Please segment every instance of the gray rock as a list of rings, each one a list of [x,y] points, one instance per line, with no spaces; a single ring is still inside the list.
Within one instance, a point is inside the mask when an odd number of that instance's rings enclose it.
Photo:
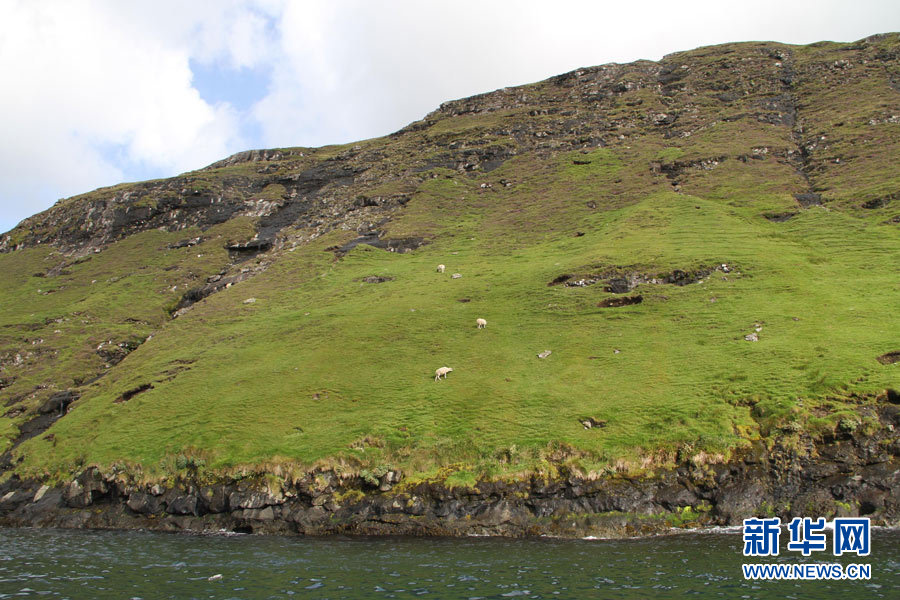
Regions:
[[[402,475],[400,471],[391,470],[386,473],[380,478],[379,483],[379,490],[383,492],[391,489],[394,484],[399,483]]]
[[[50,489],[50,487],[46,485],[42,485],[35,494],[33,498],[33,502],[39,502]]]
[[[59,413],[64,414],[68,406],[73,402],[79,398],[79,394],[74,391],[69,390],[61,392],[55,393],[38,408],[41,414]]]
[[[151,514],[159,512],[160,508],[160,502],[159,498],[153,495],[140,492],[133,492],[128,498],[126,505],[135,512],[143,514]]]
[[[216,485],[218,486],[205,487],[201,489],[201,496],[206,505],[208,511],[214,513],[221,513],[228,512],[229,508],[229,495],[224,485]]]
[[[179,495],[169,501],[166,508],[167,513],[181,515],[191,515],[198,516],[199,514],[197,497],[192,495]]]
[[[77,480],[74,480],[66,486],[64,493],[65,502],[70,506],[76,508],[84,508],[92,504],[92,496],[90,492],[85,490],[81,483]]]
[[[268,494],[263,492],[249,491],[234,491],[229,496],[229,503],[232,508],[256,509],[271,505],[283,503],[283,499],[277,499],[272,497]]]
[[[241,520],[266,521],[273,521],[275,517],[274,509],[270,506],[266,506],[265,508],[257,509],[240,509],[232,511],[232,516]]]
[[[766,491],[759,481],[748,479],[737,481],[719,490],[717,496],[716,511],[723,519],[725,523],[733,525],[741,524],[744,519],[759,516],[760,508],[767,497]]]
[[[310,508],[296,507],[291,510],[286,519],[295,523],[305,530],[317,527],[329,521],[329,514],[321,507],[316,506]]]

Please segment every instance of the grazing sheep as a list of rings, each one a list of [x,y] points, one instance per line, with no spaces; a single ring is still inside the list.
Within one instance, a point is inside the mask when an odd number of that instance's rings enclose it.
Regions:
[[[477,326],[478,330],[486,327],[487,321],[486,320],[482,318],[478,318],[476,321]]]
[[[437,272],[440,273],[444,273],[445,271],[445,265],[443,264],[439,264],[437,267]]]
[[[448,372],[452,372],[454,368],[446,367],[440,367],[435,372],[435,381],[439,381],[442,376],[445,380]]]

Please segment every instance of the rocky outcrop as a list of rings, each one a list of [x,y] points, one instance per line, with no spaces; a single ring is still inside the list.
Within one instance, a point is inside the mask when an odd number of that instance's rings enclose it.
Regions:
[[[664,532],[674,527],[741,524],[743,518],[776,514],[784,520],[799,516],[867,516],[876,524],[900,526],[900,441],[894,432],[900,425],[900,406],[886,402],[873,408],[881,427],[874,435],[860,435],[845,428],[816,441],[806,437],[783,437],[768,448],[760,441],[729,463],[708,463],[696,457],[664,472],[638,474],[616,473],[590,480],[561,469],[561,477],[552,480],[539,477],[513,481],[480,481],[472,487],[451,487],[435,482],[405,483],[399,471],[386,471],[378,476],[342,478],[332,472],[314,472],[277,490],[265,477],[229,480],[210,485],[187,478],[170,488],[129,484],[120,473],[107,475],[92,467],[67,484],[55,489],[37,482],[12,479],[0,485],[0,524],[10,526],[41,526],[242,532],[317,535],[325,534],[488,535],[631,536]]]
[[[617,294],[623,294],[631,291],[640,285],[674,285],[679,287],[696,283],[700,283],[715,272],[731,273],[735,270],[735,266],[724,263],[711,266],[702,266],[687,270],[675,269],[669,272],[653,274],[621,267],[610,268],[601,272],[584,274],[574,274],[568,273],[560,275],[549,282],[547,286],[563,285],[567,287],[585,287],[600,283],[605,283],[604,291]],[[734,276],[740,276],[741,272],[735,272]]]
[[[668,55],[658,62],[646,61],[581,68],[536,84],[507,88],[445,103],[432,113],[387,137],[343,148],[247,150],[188,174],[164,180],[114,186],[58,202],[54,207],[22,222],[13,232],[0,236],[0,252],[49,243],[72,251],[98,247],[136,232],[162,227],[172,231],[192,226],[207,228],[240,215],[257,218],[259,238],[270,242],[289,227],[316,230],[343,227],[361,230],[388,218],[426,178],[438,176],[434,168],[472,175],[491,172],[512,158],[533,152],[545,157],[561,152],[627,144],[637,138],[684,139],[711,132],[721,123],[762,123],[773,127],[780,141],[773,145],[746,147],[737,142],[732,153],[713,152],[691,157],[652,160],[650,170],[678,189],[730,160],[777,161],[795,172],[794,192],[800,208],[830,202],[837,192],[828,181],[830,165],[841,165],[851,157],[835,155],[835,147],[860,144],[873,133],[844,126],[844,122],[816,122],[816,112],[809,107],[818,94],[809,82],[825,82],[829,85],[854,84],[867,77],[883,77],[880,68],[891,69],[898,56],[887,39],[869,38],[840,48],[840,61],[776,43],[731,44]],[[880,111],[863,121],[871,129],[898,122],[896,113]],[[893,189],[860,204],[867,209],[886,207],[897,195]],[[377,190],[387,187],[405,191],[385,194]],[[472,118],[485,117],[481,125],[472,126]],[[855,192],[847,188],[839,193],[849,198]],[[893,74],[886,84],[897,85]]]

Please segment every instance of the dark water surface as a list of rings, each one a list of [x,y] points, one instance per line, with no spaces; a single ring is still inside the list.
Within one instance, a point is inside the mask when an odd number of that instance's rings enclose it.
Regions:
[[[816,562],[871,563],[873,577],[868,581],[806,582],[758,582],[743,580],[740,533],[695,533],[636,540],[623,540],[356,538],[292,538],[251,536],[200,536],[136,532],[0,529],[0,598],[151,599],[425,598],[458,599],[487,598],[791,598],[900,598],[900,531],[874,530],[870,557],[833,557],[824,552],[803,560],[801,553],[784,551],[776,560],[785,563]]]

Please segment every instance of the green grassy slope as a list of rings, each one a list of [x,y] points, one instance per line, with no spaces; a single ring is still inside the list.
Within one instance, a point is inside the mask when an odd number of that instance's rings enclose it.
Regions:
[[[352,471],[397,467],[413,478],[440,476],[464,484],[478,477],[557,472],[561,464],[584,473],[646,468],[684,458],[723,460],[734,449],[779,432],[865,428],[853,407],[900,383],[900,364],[882,365],[875,357],[900,348],[900,242],[895,199],[876,209],[860,208],[861,202],[900,191],[895,168],[900,122],[868,124],[875,114],[900,113],[900,95],[888,85],[894,61],[873,69],[872,78],[849,79],[830,97],[834,82],[812,76],[848,53],[846,46],[826,45],[793,49],[789,59],[807,74],[787,92],[780,88],[785,48],[736,45],[674,56],[692,65],[671,97],[646,86],[613,101],[599,117],[624,120],[604,148],[548,145],[510,156],[495,170],[456,171],[437,165],[404,173],[399,166],[417,145],[440,149],[453,140],[515,142],[495,132],[516,127],[525,109],[435,117],[402,138],[368,141],[363,149],[386,148],[380,168],[397,174],[372,181],[367,195],[406,193],[409,199],[381,228],[386,239],[422,235],[429,242],[407,255],[360,244],[341,257],[330,251],[358,235],[339,226],[310,240],[299,227],[265,255],[266,271],[208,297],[175,320],[168,317],[182,290],[226,267],[225,243],[251,237],[252,218],[234,219],[205,232],[203,245],[170,251],[166,245],[195,233],[148,231],[125,238],[55,277],[34,277],[56,251],[38,247],[1,254],[0,348],[20,349],[39,338],[24,365],[3,354],[4,397],[25,410],[0,419],[7,445],[50,392],[75,387],[82,395],[63,419],[13,450],[19,474],[64,477],[89,465],[122,466],[151,480],[194,467],[218,472],[260,468],[281,473],[325,464]],[[722,266],[688,286],[645,282],[623,296],[642,295],[641,304],[605,309],[599,302],[624,295],[605,291],[605,282],[579,287],[548,284],[560,275],[663,274]],[[713,77],[728,78],[731,91],[756,84],[714,63],[739,59],[770,63],[775,87],[744,100],[716,101]],[[147,340],[119,363],[105,368],[95,349],[104,341],[131,337]],[[765,115],[791,95],[791,119],[726,118],[753,108]],[[653,122],[658,111],[679,111],[680,135],[665,135]],[[801,208],[794,194],[818,193],[825,205]],[[866,48],[872,54],[898,48],[896,36]],[[547,82],[522,89],[541,95],[556,89]],[[434,370],[453,366],[447,380],[434,382]],[[85,372],[106,374],[95,382],[78,378]],[[765,218],[780,213],[797,214],[784,222]],[[604,426],[585,428],[581,421],[592,418]],[[637,114],[651,124],[630,127]],[[759,327],[758,342],[744,340]]]

